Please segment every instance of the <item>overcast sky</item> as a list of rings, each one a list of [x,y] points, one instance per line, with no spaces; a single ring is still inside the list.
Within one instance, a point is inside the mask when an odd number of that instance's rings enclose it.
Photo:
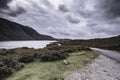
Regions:
[[[40,33],[45,34],[47,34],[57,38],[64,38],[79,39],[98,38],[108,37],[115,36],[120,34],[120,0],[0,0],[0,17],[3,17],[21,24],[32,27]]]

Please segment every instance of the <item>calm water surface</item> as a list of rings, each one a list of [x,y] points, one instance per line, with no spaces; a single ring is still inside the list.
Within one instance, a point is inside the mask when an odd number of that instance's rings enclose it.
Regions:
[[[48,44],[53,43],[51,42],[56,42],[54,41],[1,41],[0,44],[0,48],[4,48],[9,49],[21,47],[26,47],[38,49],[39,48],[43,48]]]

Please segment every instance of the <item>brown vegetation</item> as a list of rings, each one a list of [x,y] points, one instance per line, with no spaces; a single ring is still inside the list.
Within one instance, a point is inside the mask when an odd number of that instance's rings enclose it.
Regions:
[[[41,62],[53,61],[57,60],[66,59],[69,55],[69,53],[76,52],[84,50],[91,50],[87,47],[79,46],[64,46],[54,45],[50,45],[52,46],[48,46],[42,49],[36,49],[24,47],[20,48],[12,49],[7,50],[9,49],[1,49],[0,52],[0,57],[1,55],[0,60],[0,80],[8,76],[14,72],[15,71],[20,69],[24,67],[24,64],[29,63],[37,59],[38,60],[43,61]]]

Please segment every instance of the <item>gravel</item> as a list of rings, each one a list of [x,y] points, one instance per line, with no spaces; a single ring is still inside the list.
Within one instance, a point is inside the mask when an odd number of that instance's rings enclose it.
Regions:
[[[66,72],[65,75],[65,80],[120,80],[120,63],[118,63],[115,61],[105,56],[101,55],[99,57],[95,59],[92,63],[88,64],[85,68],[82,69],[69,72]]]

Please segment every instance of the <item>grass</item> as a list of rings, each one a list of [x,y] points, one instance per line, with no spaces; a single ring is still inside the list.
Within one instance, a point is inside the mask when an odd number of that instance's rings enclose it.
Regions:
[[[69,57],[66,60],[71,63],[67,65],[64,64],[63,60],[48,62],[44,62],[38,61],[38,60],[28,64],[26,64],[26,67],[19,71],[14,73],[14,74],[4,80],[59,80],[57,79],[62,80],[64,78],[64,74],[66,71],[70,71],[74,70],[79,69],[85,66],[86,64],[87,63],[91,61],[96,57],[99,55],[92,51],[80,51],[82,52],[75,53],[71,53]]]

